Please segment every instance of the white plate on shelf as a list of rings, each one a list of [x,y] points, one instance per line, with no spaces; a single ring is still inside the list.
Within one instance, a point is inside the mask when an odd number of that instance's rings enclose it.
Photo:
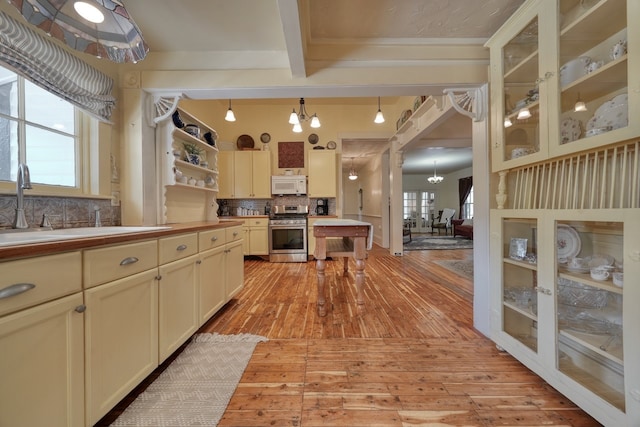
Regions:
[[[593,117],[587,122],[587,131],[598,128],[609,128],[612,130],[628,126],[628,95],[625,93],[617,96],[601,105],[595,112]]]
[[[581,123],[580,120],[571,117],[567,117],[562,121],[560,131],[561,129],[561,139],[560,143],[563,144],[574,141],[580,138],[582,131]]]
[[[557,227],[557,258],[570,259],[575,257],[580,253],[581,247],[581,240],[576,230],[568,225],[558,224]]]

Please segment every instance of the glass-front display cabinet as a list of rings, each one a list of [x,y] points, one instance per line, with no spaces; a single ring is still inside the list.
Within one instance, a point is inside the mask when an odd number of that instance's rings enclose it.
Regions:
[[[640,122],[628,119],[640,115],[640,79],[629,76],[640,76],[640,61],[633,61],[633,55],[639,51],[640,27],[627,24],[640,14],[640,3],[634,0],[559,0],[555,1],[531,1],[486,43],[491,51],[492,111],[495,136],[492,146],[492,162],[494,172],[640,136]]]
[[[538,352],[538,284],[536,235],[537,231],[537,220],[532,218],[501,218],[502,236],[501,246],[502,252],[501,266],[502,284],[502,330],[517,341],[534,352]]]
[[[608,221],[556,221],[557,254],[556,296],[557,354],[557,369],[619,410],[625,412],[625,373],[623,308],[624,304],[624,223]],[[626,280],[634,286],[633,280]]]

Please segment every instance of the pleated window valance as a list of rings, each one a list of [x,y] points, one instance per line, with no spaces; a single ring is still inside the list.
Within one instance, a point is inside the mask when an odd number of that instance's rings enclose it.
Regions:
[[[62,48],[16,20],[0,11],[0,61],[34,83],[75,105],[101,120],[109,122],[115,102],[115,98],[111,94],[113,86],[113,79],[66,51]]]

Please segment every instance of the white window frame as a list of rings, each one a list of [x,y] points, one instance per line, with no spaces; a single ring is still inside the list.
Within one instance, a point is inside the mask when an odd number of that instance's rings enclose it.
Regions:
[[[74,116],[75,164],[76,186],[68,186],[45,184],[32,182],[32,188],[24,195],[35,196],[41,195],[50,196],[85,196],[90,193],[92,180],[90,175],[91,153],[90,147],[94,138],[94,131],[98,126],[98,121],[74,106]],[[18,117],[1,116],[18,123],[18,162],[25,162],[25,149],[26,145],[25,136],[27,123],[25,116],[25,96],[24,92],[25,78],[17,73],[17,87],[19,102]],[[7,194],[15,194],[16,188],[16,177],[10,177],[11,181],[0,180],[0,193]]]

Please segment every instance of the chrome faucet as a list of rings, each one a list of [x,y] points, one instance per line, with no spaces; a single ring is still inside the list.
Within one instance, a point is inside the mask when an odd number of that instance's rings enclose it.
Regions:
[[[18,170],[16,183],[17,189],[17,200],[16,215],[13,223],[12,228],[17,229],[24,229],[29,227],[25,217],[24,210],[24,200],[23,189],[32,189],[29,170],[26,164],[20,163],[18,166]]]

